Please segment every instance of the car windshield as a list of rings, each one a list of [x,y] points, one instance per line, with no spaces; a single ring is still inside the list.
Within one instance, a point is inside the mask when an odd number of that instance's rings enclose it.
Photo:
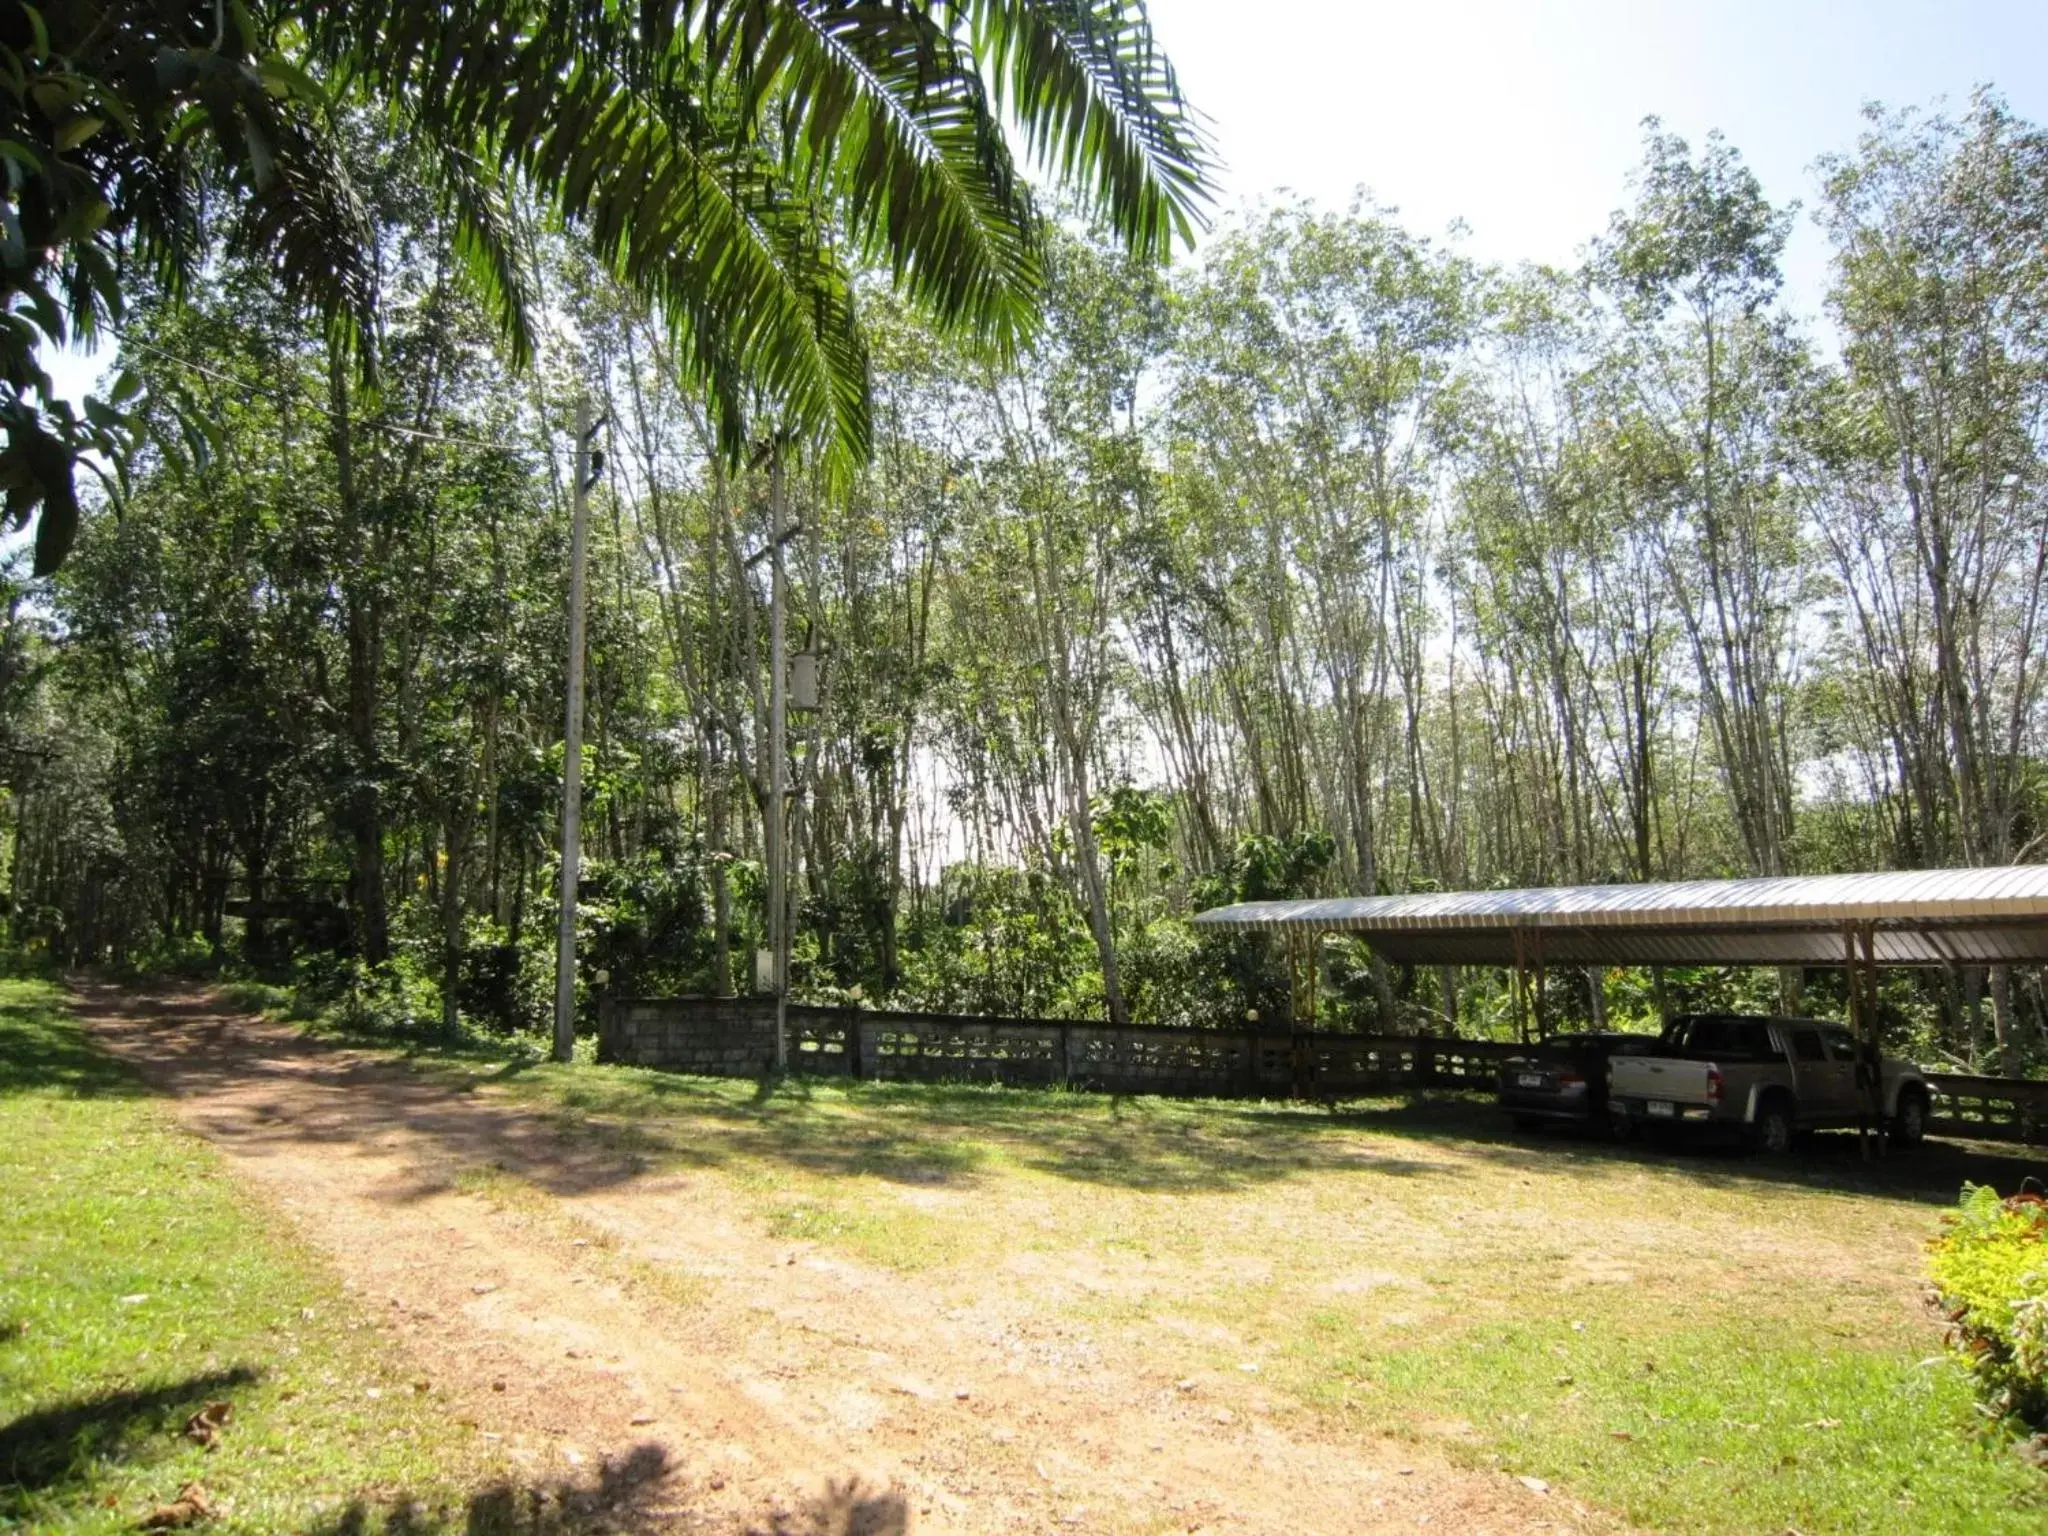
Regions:
[[[1630,1035],[1588,1032],[1555,1035],[1542,1045],[1545,1050],[1577,1056],[1616,1054],[1641,1049],[1655,1043],[1656,1037],[1647,1035]]]
[[[1685,1048],[1693,1052],[1748,1058],[1773,1057],[1768,1020],[1728,1016],[1705,1016],[1691,1020],[1683,1035]]]

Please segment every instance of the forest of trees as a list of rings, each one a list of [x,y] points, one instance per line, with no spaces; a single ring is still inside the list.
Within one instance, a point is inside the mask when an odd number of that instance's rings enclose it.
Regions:
[[[1956,115],[1873,112],[1862,140],[1820,165],[1808,208],[1772,204],[1733,147],[1646,130],[1643,164],[1575,269],[1484,267],[1364,201],[1343,212],[1286,202],[1225,219],[1194,255],[1163,271],[1068,219],[1055,241],[1043,328],[1012,365],[943,340],[878,279],[862,287],[874,371],[872,462],[790,464],[792,639],[819,661],[819,707],[791,717],[796,995],[951,1010],[1210,1023],[1282,1006],[1283,971],[1253,940],[1197,938],[1186,917],[1225,899],[2034,861],[2048,851],[2048,711],[2039,628],[2048,591],[2048,135],[1985,94]],[[768,471],[731,468],[661,326],[572,232],[535,216],[536,357],[516,369],[449,210],[397,146],[365,133],[356,150],[380,263],[381,372],[371,388],[322,325],[218,229],[187,293],[135,301],[118,345],[145,429],[122,504],[88,509],[69,563],[39,582],[16,560],[0,593],[0,885],[13,942],[69,962],[236,964],[317,984],[382,986],[425,1020],[528,1029],[549,1007],[564,688],[571,407],[585,390],[608,422],[592,525],[582,958],[627,993],[750,987],[765,888]],[[2018,1072],[2048,1064],[2040,974],[1999,968],[1890,980],[1895,1025],[1925,1058]],[[1486,1032],[1508,1009],[1498,976],[1404,973],[1337,941],[1325,947],[1324,1025]],[[1793,221],[1812,218],[1833,250],[1825,314],[1795,313],[1780,291]],[[1564,991],[1567,1010],[1647,1018],[1652,978],[1616,973]],[[1696,972],[1655,979],[1687,997],[1775,997],[1800,978]]]

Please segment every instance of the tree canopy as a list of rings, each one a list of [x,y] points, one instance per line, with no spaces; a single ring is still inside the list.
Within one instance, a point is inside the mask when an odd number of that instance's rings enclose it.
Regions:
[[[840,476],[813,455],[789,474],[791,639],[819,665],[819,707],[791,719],[794,975],[800,998],[953,1010],[1232,1025],[1285,1009],[1286,970],[1257,940],[1197,936],[1188,914],[1227,899],[2032,861],[2048,847],[2048,715],[2038,641],[2048,586],[2048,290],[2039,273],[2048,199],[2044,135],[1987,94],[1958,116],[1881,112],[1820,174],[1813,205],[1832,253],[1828,325],[1788,304],[1779,268],[1791,219],[1724,141],[1686,143],[1653,123],[1619,211],[1571,268],[1487,266],[1364,200],[1340,210],[1286,200],[1237,215],[1170,272],[1122,230],[1066,221],[1036,246],[1040,323],[1009,346],[938,316],[882,263],[849,267],[872,370],[868,459]],[[531,269],[549,319],[524,370],[439,170],[400,137],[338,134],[378,254],[378,385],[366,389],[227,202],[206,212],[183,294],[143,293],[122,325],[123,364],[148,378],[124,515],[94,512],[54,581],[15,584],[0,647],[0,844],[14,940],[63,959],[257,966],[432,1027],[526,1028],[545,1014],[561,747],[568,472],[554,431],[571,387],[594,390],[613,424],[594,520],[581,953],[623,992],[732,991],[767,925],[768,762],[767,476],[726,454],[720,409],[677,358],[686,342],[575,221],[536,224]],[[1932,1063],[2027,1071],[2048,1063],[2040,974],[1969,966],[1885,982],[1893,1043]],[[1490,1032],[1511,1012],[1504,978],[1479,970],[1416,974],[1336,940],[1320,953],[1323,1027]],[[1558,1020],[1647,1022],[1664,1006],[1839,1007],[1837,975],[1678,970],[1554,977]],[[167,451],[191,420],[209,423],[207,454]]]
[[[87,453],[124,464],[141,419],[127,413],[136,374],[77,413],[55,396],[39,358],[48,346],[100,338],[141,280],[173,298],[189,290],[221,199],[232,248],[272,274],[375,379],[387,255],[345,139],[348,114],[366,114],[414,151],[414,168],[449,211],[451,242],[518,364],[532,355],[538,302],[523,204],[573,226],[596,259],[662,317],[670,367],[707,397],[719,446],[732,459],[760,426],[811,441],[843,472],[870,448],[868,349],[852,269],[880,268],[942,328],[1008,354],[1032,332],[1041,288],[1041,222],[1003,124],[1132,250],[1157,257],[1189,234],[1207,151],[1137,0],[669,0],[527,0],[486,6],[57,0],[0,15],[0,313],[0,413],[5,525],[18,528],[40,504],[36,570],[60,565],[78,524],[75,470]]]

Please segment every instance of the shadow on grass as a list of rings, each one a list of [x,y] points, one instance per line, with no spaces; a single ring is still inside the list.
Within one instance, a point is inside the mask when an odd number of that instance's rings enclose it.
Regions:
[[[60,993],[48,983],[17,983],[0,990],[0,1096],[56,1088],[77,1097],[140,1095],[144,1088],[131,1071],[91,1046],[60,1014]]]
[[[588,1482],[496,1483],[470,1496],[460,1508],[434,1507],[404,1497],[375,1504],[354,1500],[329,1519],[308,1528],[308,1536],[368,1536],[379,1530],[393,1536],[561,1536],[583,1531],[648,1532],[697,1528],[698,1521],[664,1448],[651,1442],[636,1446],[619,1461],[605,1463]],[[834,1483],[796,1510],[771,1509],[745,1527],[749,1536],[905,1536],[911,1525],[906,1498],[895,1489],[874,1487],[857,1479]]]
[[[1868,1160],[1855,1132],[1822,1132],[1803,1139],[1791,1157],[1771,1159],[1750,1154],[1733,1140],[1680,1140],[1661,1146],[1638,1141],[1621,1143],[1566,1129],[1516,1130],[1493,1105],[1476,1096],[1430,1094],[1393,1102],[1344,1106],[1335,1123],[1428,1142],[1457,1143],[1465,1154],[1523,1172],[1603,1175],[1619,1163],[1665,1167],[1705,1186],[1727,1189],[1775,1185],[1827,1190],[1944,1205],[1952,1204],[1965,1181],[2014,1193],[2026,1177],[2041,1177],[2048,1160],[2038,1148],[1935,1138],[1916,1148],[1878,1151],[1874,1137]]]
[[[671,1164],[714,1166],[726,1160],[769,1160],[821,1175],[858,1175],[914,1184],[968,1183],[999,1161],[1057,1178],[1147,1191],[1220,1193],[1301,1175],[1338,1169],[1403,1176],[1443,1170],[1441,1160],[1402,1157],[1331,1132],[1330,1113],[1311,1105],[1181,1100],[980,1085],[785,1078],[752,1083],[688,1077],[645,1069],[618,1068],[563,1085],[546,1085],[536,1106],[582,1135]]]
[[[287,1145],[329,1145],[342,1155],[383,1145],[394,1132],[429,1143],[418,1179],[386,1188],[396,1202],[424,1198],[448,1188],[451,1170],[494,1164],[553,1194],[574,1196],[619,1186],[655,1168],[710,1169],[765,1161],[823,1175],[862,1175],[918,1184],[970,1182],[995,1159],[1052,1176],[1144,1190],[1221,1192],[1335,1167],[1404,1176],[1434,1166],[1327,1134],[1328,1114],[1312,1106],[1204,1103],[966,1085],[690,1078],[642,1069],[477,1064],[466,1052],[409,1056],[349,1049],[278,1023],[236,1016],[216,995],[188,990],[142,992],[85,984],[74,993],[74,1009],[98,1040],[134,1064],[153,1089],[201,1101],[192,1121],[213,1141],[256,1152]]]
[[[1194,1101],[972,1084],[704,1078],[640,1068],[571,1068],[450,1051],[354,1051],[279,1024],[237,1018],[206,993],[148,994],[90,986],[77,999],[77,1010],[160,1091],[220,1098],[200,1118],[208,1136],[227,1145],[318,1144],[367,1149],[400,1131],[432,1146],[419,1179],[390,1193],[404,1202],[447,1189],[447,1170],[494,1164],[555,1195],[578,1195],[618,1186],[651,1171],[771,1164],[824,1176],[866,1176],[912,1184],[970,1185],[996,1163],[1072,1181],[1143,1191],[1226,1193],[1331,1170],[1402,1177],[1450,1172],[1458,1159],[1592,1178],[1625,1161],[1667,1167],[1707,1186],[1793,1185],[1947,1204],[1966,1180],[2010,1191],[2042,1164],[2032,1150],[1940,1141],[1864,1163],[1853,1135],[1823,1135],[1782,1163],[1703,1148],[1678,1152],[1511,1131],[1505,1117],[1477,1093],[1415,1092],[1327,1107],[1302,1102]],[[99,1081],[125,1081],[125,1073],[99,1066]]]
[[[239,1366],[149,1387],[108,1392],[36,1409],[0,1427],[0,1515],[6,1515],[13,1494],[59,1492],[90,1477],[94,1464],[131,1455],[140,1440],[170,1432],[210,1399],[260,1379],[257,1369]]]

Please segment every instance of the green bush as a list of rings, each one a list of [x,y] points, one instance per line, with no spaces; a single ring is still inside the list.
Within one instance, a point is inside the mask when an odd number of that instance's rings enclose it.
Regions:
[[[1975,1376],[1980,1393],[1993,1413],[2037,1431],[2048,1430],[2048,1202],[2033,1193],[2001,1200],[1992,1188],[1966,1185],[1957,1213],[1946,1218],[1946,1231],[1932,1243],[1931,1275],[1938,1300],[1951,1322],[1949,1341]]]
[[[56,959],[45,946],[17,946],[0,937],[0,979],[18,979],[31,980],[56,979],[62,972]]]

